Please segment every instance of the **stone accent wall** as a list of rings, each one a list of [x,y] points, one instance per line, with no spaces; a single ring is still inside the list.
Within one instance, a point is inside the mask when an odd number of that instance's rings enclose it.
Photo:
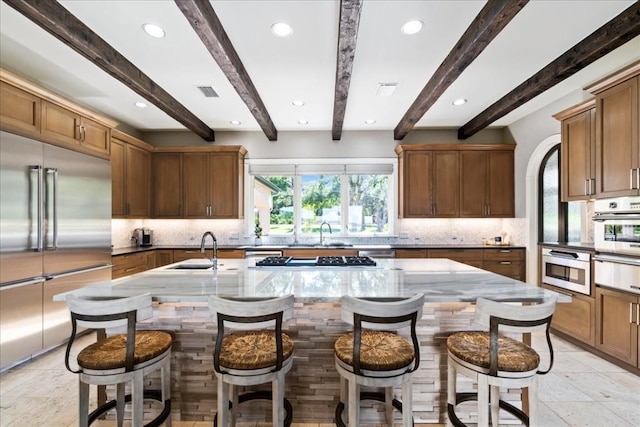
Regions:
[[[317,303],[309,304],[295,303],[295,317],[284,326],[295,342],[293,367],[286,377],[285,395],[293,405],[293,422],[332,423],[339,398],[339,376],[334,367],[333,344],[339,335],[348,331],[350,327],[340,320],[340,303]],[[211,421],[216,411],[216,382],[213,366],[213,356],[216,325],[210,318],[206,304],[183,304],[164,303],[155,305],[155,318],[144,327],[174,331],[176,337],[172,357],[172,418],[176,420],[199,421]],[[447,367],[445,339],[451,331],[475,329],[472,324],[474,306],[466,303],[427,303],[424,308],[423,318],[418,324],[418,335],[420,343],[420,369],[413,374],[414,394],[414,419],[416,423],[446,423],[446,401]],[[254,401],[240,406],[240,421],[263,421],[271,418],[270,403]],[[379,423],[384,421],[383,405],[376,402],[362,402],[362,423]],[[476,411],[473,403],[464,403],[457,408],[463,421],[474,419]],[[503,397],[515,404],[520,401],[520,390],[509,390]],[[458,391],[472,391],[472,382],[459,376]],[[151,375],[146,387],[159,388],[159,375]],[[157,407],[150,403],[148,410],[153,411]],[[400,422],[400,414],[396,413],[397,421]],[[395,396],[400,398],[398,388]]]

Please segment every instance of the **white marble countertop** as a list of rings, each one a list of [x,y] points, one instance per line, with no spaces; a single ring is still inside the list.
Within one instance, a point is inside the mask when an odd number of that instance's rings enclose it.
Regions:
[[[377,267],[255,267],[255,259],[220,259],[218,270],[176,270],[171,268],[179,264],[201,264],[207,260],[193,259],[140,273],[108,282],[93,285],[73,291],[74,294],[97,296],[129,296],[149,292],[156,302],[207,302],[208,295],[231,296],[279,296],[293,293],[296,301],[308,303],[338,301],[342,295],[378,297],[387,297],[408,295],[420,292],[424,293],[426,302],[473,302],[480,296],[499,301],[539,301],[547,295],[556,294],[559,302],[570,302],[570,297],[493,273],[446,259],[376,259]],[[66,298],[66,293],[54,295],[54,300],[61,301]]]

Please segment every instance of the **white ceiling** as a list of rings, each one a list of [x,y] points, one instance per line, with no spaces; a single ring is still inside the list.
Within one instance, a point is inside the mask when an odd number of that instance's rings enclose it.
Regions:
[[[278,131],[301,130],[331,130],[332,122],[338,25],[340,2],[336,0],[211,0],[216,12],[265,105]],[[485,3],[481,1],[442,1],[364,0],[343,130],[392,130]],[[261,130],[255,120],[174,2],[169,0],[61,0],[63,5],[192,112],[214,130]],[[546,65],[632,4],[635,0],[532,0],[525,7],[448,89],[418,123],[416,127],[460,127]],[[0,6],[0,65],[139,130],[183,129],[182,125],[152,105],[143,110],[132,105],[141,97],[2,2]],[[640,58],[640,36],[497,121],[492,126],[505,126],[574,91],[618,68]],[[293,36],[278,39],[270,33],[270,26],[276,22],[287,22],[294,27]],[[426,24],[420,33],[410,36],[400,33],[401,25],[411,19],[420,19]],[[161,25],[167,33],[164,39],[152,39],[140,29],[147,22]],[[397,83],[397,89],[391,97],[375,97],[377,83]],[[211,85],[220,98],[204,98],[198,89],[198,85]],[[461,97],[470,100],[463,107],[453,107],[452,101]],[[304,99],[306,106],[293,107],[293,99]],[[230,120],[241,120],[241,126],[231,126]],[[364,124],[366,119],[376,119],[375,125]],[[297,124],[300,119],[309,120],[307,125]]]

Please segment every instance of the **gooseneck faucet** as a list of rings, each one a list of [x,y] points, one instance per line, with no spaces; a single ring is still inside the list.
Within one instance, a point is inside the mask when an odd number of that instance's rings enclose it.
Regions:
[[[213,270],[217,270],[217,258],[218,247],[217,240],[215,236],[211,231],[207,231],[202,236],[200,249],[201,253],[205,253],[205,241],[207,236],[211,236],[212,240],[212,242],[213,258],[211,258],[212,266],[213,266]]]
[[[325,221],[321,223],[320,228],[320,244],[321,246],[324,245],[323,228],[324,225],[327,225],[329,230],[329,234],[332,234],[332,230],[330,224],[327,222]]]

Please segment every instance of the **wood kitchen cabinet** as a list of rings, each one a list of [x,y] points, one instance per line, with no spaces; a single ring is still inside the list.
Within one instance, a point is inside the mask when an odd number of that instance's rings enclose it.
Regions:
[[[153,218],[180,218],[183,214],[183,157],[182,153],[154,153],[152,162],[153,188],[152,196],[153,200]]]
[[[216,146],[212,147],[173,147],[158,149],[154,156],[154,212],[157,217],[169,217],[215,219],[234,219],[243,217],[244,189],[243,171],[246,148],[239,146]],[[180,161],[179,157],[161,156],[166,153],[181,154],[180,179],[177,179],[176,167]],[[168,171],[171,177],[163,175],[163,171]],[[162,194],[168,189],[168,195]],[[180,215],[172,215],[178,211]],[[176,203],[181,198],[180,203]]]
[[[116,126],[117,122],[79,105],[21,77],[3,68],[0,68],[0,129],[25,136],[35,138],[44,142],[105,159],[110,159],[110,148],[111,130]]]
[[[585,89],[596,95],[595,131],[596,141],[596,198],[602,198],[635,195],[640,194],[640,111],[639,107],[640,99],[640,60],[623,69],[593,84]]]
[[[460,217],[515,217],[514,190],[514,156],[513,147],[504,150],[499,144],[488,149],[476,150],[460,150]]]
[[[635,367],[639,367],[638,351],[640,328],[640,296],[632,294],[600,287],[596,287],[596,339],[595,348]]]
[[[151,166],[151,146],[119,131],[113,130],[111,142],[112,188],[112,216],[116,218],[148,218],[150,214]]]
[[[74,111],[48,101],[42,99],[42,134],[47,140],[60,143],[61,145],[93,154],[102,157],[108,158],[110,154],[110,143],[111,129],[108,127],[90,118],[84,116]]]
[[[459,186],[459,168],[458,151],[445,151],[424,149],[416,150],[405,149],[401,158],[400,185],[401,191],[400,216],[405,218],[426,217],[458,217],[458,207],[457,190]]]
[[[174,250],[169,249],[155,250],[156,259],[155,263],[157,268],[166,265],[174,263]]]
[[[483,260],[482,269],[521,281],[526,281],[526,262],[525,257],[526,253],[525,249],[513,248],[499,248],[494,249],[483,249]]]
[[[395,258],[427,258],[428,254],[427,253],[427,249],[409,248],[407,249],[395,249]]]
[[[148,251],[138,252],[114,256],[112,258],[112,279],[116,279],[145,271],[156,267],[156,256],[155,251]]]
[[[26,136],[36,136],[40,134],[41,110],[41,99],[37,96],[18,88],[3,81],[0,81],[0,129]]]
[[[552,329],[558,331],[587,344],[591,346],[595,346],[596,331],[596,303],[594,297],[573,292],[543,283],[542,282],[541,287],[557,292],[571,295],[571,302],[558,304],[556,306],[551,325]]]
[[[185,209],[184,214],[185,218],[237,218],[241,216],[239,201],[238,174],[238,161],[236,153],[221,152],[212,154],[188,153],[184,154],[184,199]]]
[[[555,118],[561,121],[561,173],[561,192],[562,202],[574,201],[591,199],[596,193],[596,149],[595,144],[596,102],[594,98],[554,115]]]
[[[454,248],[450,249],[428,249],[428,258],[446,258],[479,268],[483,268],[483,251],[480,249],[463,249]]]

